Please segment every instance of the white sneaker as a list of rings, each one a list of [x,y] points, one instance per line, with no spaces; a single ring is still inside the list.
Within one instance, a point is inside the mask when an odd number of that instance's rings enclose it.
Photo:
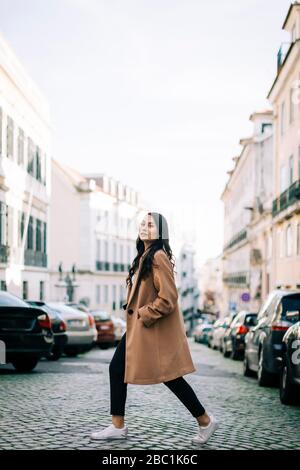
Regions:
[[[127,438],[128,430],[128,428],[125,424],[123,428],[117,428],[112,424],[102,430],[97,432],[93,432],[90,437],[91,437],[91,439],[99,440],[106,439],[123,439]]]
[[[210,423],[206,426],[200,426],[199,424],[199,429],[197,434],[192,440],[193,443],[203,444],[206,443],[218,427],[218,421],[213,417],[215,416],[210,415]]]

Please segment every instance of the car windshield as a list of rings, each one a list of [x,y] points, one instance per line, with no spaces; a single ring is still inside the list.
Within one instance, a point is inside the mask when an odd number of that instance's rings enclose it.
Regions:
[[[110,315],[107,312],[103,311],[92,311],[92,313],[94,317],[97,321],[107,321],[111,319]]]
[[[0,307],[2,306],[6,306],[25,307],[30,308],[29,304],[28,304],[24,301],[18,297],[13,295],[8,292],[3,291],[1,292],[0,293]]]

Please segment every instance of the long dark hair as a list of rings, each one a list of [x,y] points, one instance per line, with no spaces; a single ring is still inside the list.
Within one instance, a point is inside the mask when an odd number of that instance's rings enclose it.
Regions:
[[[173,260],[174,256],[172,252],[171,248],[169,244],[169,233],[168,226],[167,222],[165,218],[162,214],[155,212],[148,212],[147,215],[151,215],[153,217],[158,233],[158,238],[153,240],[149,248],[147,248],[147,253],[143,259],[143,263],[141,267],[141,278],[146,278],[150,274],[153,263],[153,258],[156,251],[163,249],[166,253],[171,262],[172,267],[174,273],[175,263]],[[132,286],[132,278],[134,274],[138,268],[140,259],[145,251],[144,243],[138,235],[136,240],[136,244],[137,254],[133,261],[129,270],[129,273],[126,279],[126,284]]]

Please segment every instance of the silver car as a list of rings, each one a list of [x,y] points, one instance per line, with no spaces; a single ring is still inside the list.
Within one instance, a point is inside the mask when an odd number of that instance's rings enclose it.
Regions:
[[[74,357],[79,353],[88,351],[93,347],[96,338],[95,325],[92,325],[88,314],[66,305],[62,302],[47,302],[48,306],[58,311],[65,322],[67,327],[66,334],[67,332],[67,344],[64,349],[65,354],[70,357]]]

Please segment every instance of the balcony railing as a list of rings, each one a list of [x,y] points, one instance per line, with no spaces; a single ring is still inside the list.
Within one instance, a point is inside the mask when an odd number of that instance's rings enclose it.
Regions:
[[[43,252],[36,251],[27,249],[24,253],[24,264],[28,266],[43,267],[47,267],[47,254]]]
[[[108,271],[112,270],[115,272],[124,272],[128,270],[129,270],[130,266],[129,264],[119,263],[113,263],[101,261],[96,260],[96,271]]]
[[[239,232],[233,237],[231,239],[224,247],[224,251],[231,248],[235,245],[239,243],[243,240],[247,238],[247,231],[248,230],[244,229],[243,230]]]
[[[272,214],[274,218],[278,213],[279,213],[287,208],[291,205],[300,200],[300,179],[295,182],[277,198],[273,200],[272,207]]]
[[[0,244],[0,262],[2,263],[6,263],[8,261],[9,253],[9,246]]]
[[[223,282],[227,284],[242,285],[248,285],[249,283],[249,272],[247,271],[243,272],[226,273],[223,276]]]

